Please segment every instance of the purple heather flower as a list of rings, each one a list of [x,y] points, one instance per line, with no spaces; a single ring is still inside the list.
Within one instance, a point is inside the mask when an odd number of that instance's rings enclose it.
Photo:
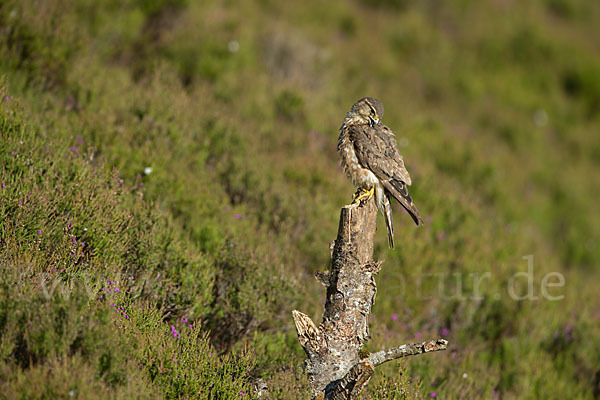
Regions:
[[[449,333],[449,329],[444,327],[440,331],[440,335],[443,336],[447,336]]]
[[[40,235],[42,234],[42,231],[41,230],[37,230],[37,234]]]
[[[125,315],[125,317],[128,321],[130,317],[127,315]]]
[[[181,337],[179,333],[177,331],[175,327],[176,326],[171,326],[171,333],[173,337],[179,339]]]
[[[2,182],[1,185],[2,188],[5,188],[5,182]]]
[[[10,97],[9,96],[5,96],[4,100],[6,101],[4,102],[9,102],[10,101]]]
[[[79,136],[76,136],[76,140],[78,143],[78,144],[82,146],[84,144],[83,137],[81,135],[77,135]]]
[[[390,317],[392,321],[394,321],[398,320],[398,314],[396,313],[392,313]]]
[[[571,341],[573,341],[573,325],[568,325],[568,326],[564,328],[564,335],[566,340],[570,342]]]
[[[431,398],[435,398],[437,397],[437,393],[435,392],[431,392],[429,396]]]
[[[242,397],[246,395],[244,394],[246,393],[242,392],[237,393],[240,395],[238,396],[242,396]]]
[[[114,291],[118,293],[119,291],[120,293],[120,289],[119,288],[115,288]]]
[[[180,320],[184,323],[187,323],[188,321],[188,319],[184,317]]]
[[[76,146],[71,146],[69,149],[71,152],[78,153],[79,150],[78,149]]]
[[[194,325],[190,324],[187,326],[191,329],[194,327],[192,326]]]
[[[234,216],[235,219],[243,219],[244,217],[243,215],[239,213],[235,213]]]
[[[415,335],[416,339],[421,339],[422,337],[422,333],[420,332],[416,332]]]

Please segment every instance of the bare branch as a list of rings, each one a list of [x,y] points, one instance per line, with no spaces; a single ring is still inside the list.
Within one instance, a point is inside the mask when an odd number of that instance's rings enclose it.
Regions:
[[[447,350],[448,341],[444,339],[438,339],[436,340],[431,340],[417,343],[407,344],[394,348],[370,354],[370,355],[364,359],[374,366],[377,366],[386,362],[396,359],[408,356],[431,352],[443,350]]]
[[[308,315],[305,314],[294,309],[292,312],[300,343],[310,357],[317,353],[325,345],[318,329]]]

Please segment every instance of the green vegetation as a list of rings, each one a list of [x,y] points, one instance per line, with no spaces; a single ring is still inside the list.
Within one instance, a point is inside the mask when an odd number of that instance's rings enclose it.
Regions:
[[[600,210],[600,80],[599,3],[581,0],[414,2],[395,0],[366,0],[321,2],[141,0],[112,1],[4,0],[0,8],[0,398],[252,398],[255,379],[263,377],[273,398],[308,398],[307,382],[302,370],[303,353],[296,339],[290,311],[298,307],[319,321],[325,292],[311,274],[329,266],[328,243],[335,237],[340,207],[349,201],[354,190],[337,166],[337,131],[348,108],[361,96],[375,96],[387,106],[383,121],[395,131],[414,183],[411,192],[427,224],[418,230],[397,206],[395,216],[397,250],[388,250],[383,220],[377,235],[376,257],[385,260],[378,282],[370,351],[441,335],[451,342],[449,351],[386,364],[371,382],[367,396],[378,398],[510,398],[595,398],[600,395],[600,302],[595,284],[600,276]],[[533,255],[533,300],[514,300],[509,293],[512,274],[528,271],[527,255]],[[552,302],[540,289],[545,276],[554,271],[564,276],[564,287],[548,287],[548,295],[565,297]],[[515,291],[521,296],[527,288],[526,277],[518,277]]]

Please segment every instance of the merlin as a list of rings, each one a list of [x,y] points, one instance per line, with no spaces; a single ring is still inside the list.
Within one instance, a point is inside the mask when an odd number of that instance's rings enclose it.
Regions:
[[[408,191],[407,186],[411,185],[411,179],[404,165],[403,157],[398,150],[394,133],[381,122],[384,110],[383,104],[374,98],[366,97],[357,101],[347,114],[340,129],[340,135],[338,139],[338,150],[344,172],[358,189],[354,197],[354,202],[370,199],[374,195],[377,206],[385,219],[390,249],[394,247],[392,212],[390,201],[390,197],[395,198],[409,214],[418,226],[424,222]]]

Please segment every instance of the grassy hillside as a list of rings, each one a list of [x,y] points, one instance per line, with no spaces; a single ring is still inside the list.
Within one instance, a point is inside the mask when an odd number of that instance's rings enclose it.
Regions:
[[[337,166],[337,128],[356,99],[373,95],[387,106],[383,121],[393,129],[413,180],[411,192],[427,224],[417,229],[399,207],[395,207],[396,250],[388,250],[383,220],[377,233],[376,257],[384,260],[371,327],[370,351],[427,338],[445,336],[451,343],[449,351],[389,364],[375,374],[367,398],[598,398],[600,394],[600,299],[597,295],[600,259],[600,34],[600,4],[582,0],[411,2],[399,0],[365,0],[320,2],[144,0],[3,0],[0,11],[0,398],[253,398],[251,386],[258,377],[267,381],[272,398],[308,398],[308,385],[301,368],[304,355],[296,339],[290,311],[297,307],[319,321],[325,291],[311,275],[329,266],[328,244],[336,235],[339,210],[355,191]],[[531,260],[533,299],[515,300],[528,292],[528,278],[514,273],[528,273]]]

